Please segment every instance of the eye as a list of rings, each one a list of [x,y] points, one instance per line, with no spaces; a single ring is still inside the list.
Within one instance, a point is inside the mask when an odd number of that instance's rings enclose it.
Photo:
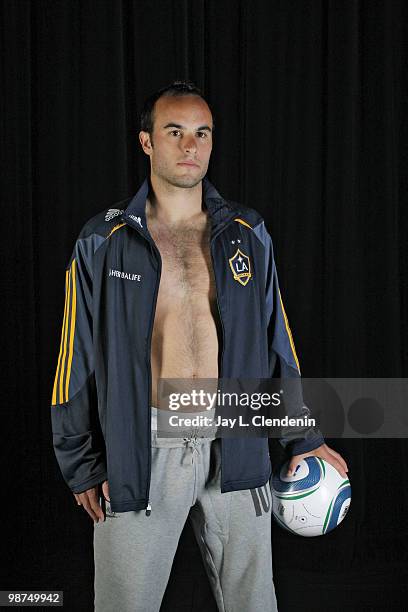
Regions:
[[[180,133],[180,130],[173,130],[169,133],[171,134]]]
[[[197,133],[201,136],[204,136],[206,139],[207,135],[206,132],[199,132]]]

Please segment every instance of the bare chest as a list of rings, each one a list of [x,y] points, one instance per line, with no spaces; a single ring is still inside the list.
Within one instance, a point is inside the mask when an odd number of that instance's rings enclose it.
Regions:
[[[165,228],[152,226],[149,230],[160,253],[162,261],[162,271],[160,285],[159,297],[167,297],[171,296],[175,299],[180,298],[206,298],[212,301],[214,297],[215,289],[209,241],[209,227],[202,228],[186,227],[182,229],[172,230]]]

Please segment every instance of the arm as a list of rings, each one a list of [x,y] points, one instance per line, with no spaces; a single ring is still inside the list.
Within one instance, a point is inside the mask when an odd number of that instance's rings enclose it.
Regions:
[[[285,407],[289,417],[310,415],[310,410],[304,405],[302,392],[300,368],[292,336],[279,287],[278,277],[274,258],[272,240],[265,228],[264,237],[266,264],[266,298],[268,322],[269,370],[271,378],[279,369],[281,379],[280,383],[286,397]],[[287,476],[291,474],[300,460],[307,456],[316,455],[326,460],[338,470],[343,477],[347,477],[348,467],[342,456],[327,445],[320,431],[315,428],[306,426],[301,428],[283,428],[281,437],[279,441],[284,448],[289,447],[292,456],[289,462]],[[286,379],[291,379],[290,383],[285,383]]]
[[[63,478],[74,494],[84,492],[107,479],[104,442],[99,422],[94,367],[92,324],[92,267],[93,249],[92,236],[87,237],[83,230],[76,242],[65,273],[65,303],[59,353],[51,400],[51,416],[54,450]]]
[[[277,271],[274,257],[271,237],[265,228],[265,246],[266,300],[268,323],[269,371],[270,377],[281,376],[281,387],[284,393],[286,411],[289,417],[301,417],[310,416],[310,410],[304,405],[302,392],[300,368],[292,336],[279,287]],[[311,427],[282,428],[282,436],[279,441],[284,448],[288,447],[293,455],[308,452],[324,444],[324,438],[319,430]]]

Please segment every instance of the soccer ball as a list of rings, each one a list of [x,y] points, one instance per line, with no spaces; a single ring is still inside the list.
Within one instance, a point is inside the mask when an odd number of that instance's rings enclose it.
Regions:
[[[286,476],[289,462],[284,463],[278,472],[273,474],[270,481],[273,504],[273,514],[279,525],[292,533],[308,537],[323,535],[337,527],[344,518],[351,504],[351,488],[349,479],[344,479],[332,465],[319,457],[310,456],[300,460],[291,476]]]

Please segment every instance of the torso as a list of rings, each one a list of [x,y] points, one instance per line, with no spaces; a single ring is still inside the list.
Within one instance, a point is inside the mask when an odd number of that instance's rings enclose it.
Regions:
[[[148,229],[160,253],[162,260],[162,270],[159,288],[153,329],[151,350],[152,386],[152,404],[157,406],[157,383],[159,378],[180,378],[184,379],[201,378],[218,378],[218,343],[219,321],[217,309],[215,283],[209,246],[210,220],[204,210],[195,224],[183,224],[180,228],[161,226],[153,219],[148,220]]]

